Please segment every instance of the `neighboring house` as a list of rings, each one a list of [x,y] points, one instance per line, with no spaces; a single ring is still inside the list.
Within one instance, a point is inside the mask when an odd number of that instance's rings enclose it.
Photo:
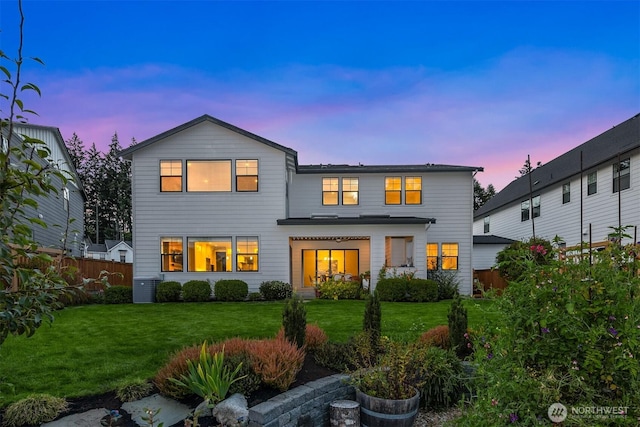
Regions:
[[[184,282],[194,279],[240,279],[248,283],[251,291],[257,291],[262,281],[277,280],[291,283],[297,292],[312,295],[315,283],[338,274],[354,277],[369,271],[374,287],[379,270],[384,266],[397,273],[410,271],[421,277],[427,277],[427,266],[435,266],[440,257],[444,268],[457,271],[462,293],[470,294],[472,290],[472,230],[473,174],[483,168],[426,164],[381,166],[317,165],[299,165],[296,151],[204,114],[196,119],[121,151],[122,158],[132,161],[133,239],[135,253],[134,276]]]
[[[46,228],[36,225],[32,225],[33,237],[41,248],[59,250],[66,249],[66,254],[74,256],[81,256],[82,244],[84,233],[84,206],[86,197],[70,157],[59,129],[54,127],[20,123],[14,123],[14,133],[12,137],[12,147],[21,144],[23,135],[43,141],[50,151],[50,157],[54,166],[65,173],[69,179],[66,185],[56,177],[54,183],[59,186],[58,194],[52,194],[48,197],[34,197],[38,204],[37,210],[29,206],[25,206],[25,212],[28,217],[39,218],[47,224]],[[2,137],[2,149],[8,146],[5,133]]]
[[[94,259],[114,261],[124,263],[133,263],[134,255],[133,246],[131,241],[105,240],[105,244],[96,244],[89,242],[85,245],[85,250],[84,257]]]
[[[640,114],[631,118],[532,171],[530,176],[523,176],[512,182],[474,213],[474,235],[492,235],[517,240],[528,240],[533,234],[534,225],[536,236],[551,240],[557,236],[569,247],[578,245],[582,242],[602,243],[608,240],[608,236],[613,230],[609,227],[632,226],[627,232],[633,237],[624,239],[623,243],[637,242],[640,223]]]
[[[514,242],[514,240],[492,235],[473,235],[473,270],[485,270],[493,268],[496,263],[496,257],[499,252]]]

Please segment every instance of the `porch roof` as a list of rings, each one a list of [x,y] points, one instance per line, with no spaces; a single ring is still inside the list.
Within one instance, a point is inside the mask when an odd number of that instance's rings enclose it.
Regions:
[[[277,219],[277,225],[389,225],[436,224],[436,218],[412,217],[405,216],[401,217],[395,217],[382,215],[378,216],[373,215],[369,216],[362,215],[358,217],[309,217]]]

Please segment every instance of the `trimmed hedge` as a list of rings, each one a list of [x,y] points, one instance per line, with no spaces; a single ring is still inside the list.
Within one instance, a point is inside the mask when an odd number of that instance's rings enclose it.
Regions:
[[[214,294],[217,301],[244,301],[248,295],[248,284],[242,280],[232,279],[225,279],[217,281],[214,285]]]
[[[210,300],[211,296],[211,287],[208,281],[204,280],[192,280],[185,283],[182,288],[182,294],[184,302],[205,302]]]
[[[107,304],[122,304],[133,303],[133,290],[131,287],[123,286],[112,286],[106,288],[104,292],[104,302]]]
[[[266,281],[261,283],[259,290],[265,300],[270,301],[279,300],[283,300],[292,297],[293,292],[292,285],[281,281]]]
[[[175,281],[168,281],[164,282],[160,282],[157,286],[156,293],[156,302],[178,302],[180,299],[180,295],[182,290],[182,286],[179,282]]]
[[[340,281],[328,280],[328,281],[321,283],[318,287],[320,294],[320,298],[325,299],[343,300],[346,299],[360,299],[363,293],[363,291],[360,282],[356,281]]]
[[[401,277],[384,278],[378,282],[376,287],[381,301],[403,302],[433,302],[438,301],[438,285],[434,280],[416,278],[408,279]]]

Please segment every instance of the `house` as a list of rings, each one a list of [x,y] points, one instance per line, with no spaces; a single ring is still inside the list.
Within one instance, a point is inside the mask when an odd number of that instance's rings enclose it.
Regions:
[[[240,279],[248,283],[251,291],[257,291],[263,281],[278,280],[290,283],[298,293],[313,295],[314,284],[336,275],[347,278],[370,272],[373,288],[380,268],[387,268],[395,273],[410,272],[425,279],[428,269],[441,262],[443,268],[457,271],[462,293],[470,294],[472,289],[472,177],[483,168],[426,164],[373,166],[357,165],[298,165],[298,152],[207,115],[203,116],[123,150],[120,156],[132,162],[134,276],[184,282],[194,279]]]
[[[14,123],[13,134],[11,138],[12,146],[17,146],[23,142],[23,135],[43,141],[50,152],[50,158],[52,165],[66,174],[69,179],[65,184],[58,178],[54,178],[54,185],[58,186],[58,194],[52,194],[48,196],[35,196],[34,198],[38,205],[37,210],[27,205],[24,209],[27,217],[38,218],[47,224],[46,228],[36,224],[32,225],[33,238],[43,250],[65,251],[67,255],[77,256],[81,255],[83,237],[84,233],[84,206],[86,198],[83,188],[65,145],[63,138],[58,128],[24,123]],[[5,151],[8,146],[7,134],[2,134],[2,146]]]
[[[94,244],[89,241],[85,244],[83,257],[88,258],[114,261],[124,263],[133,263],[134,255],[132,242],[130,241],[111,240],[107,239],[104,244]]]
[[[534,235],[550,240],[558,236],[562,244],[571,247],[585,242],[597,245],[607,241],[613,227],[632,226],[625,231],[632,237],[623,239],[623,243],[639,242],[638,227],[640,223],[640,115],[637,115],[533,170],[530,174],[517,179],[508,185],[474,213],[474,236],[496,236],[516,240],[527,240]]]
[[[501,251],[514,242],[515,240],[492,235],[473,235],[473,270],[487,270],[495,267],[497,253]]]

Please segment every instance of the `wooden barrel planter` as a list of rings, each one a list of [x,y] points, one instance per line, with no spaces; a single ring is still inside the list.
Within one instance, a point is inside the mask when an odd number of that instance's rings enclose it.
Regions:
[[[360,405],[361,412],[360,417],[360,422],[363,427],[412,427],[418,414],[420,399],[420,393],[416,389],[416,394],[411,398],[399,400],[377,398],[366,394],[356,388],[356,400]]]

